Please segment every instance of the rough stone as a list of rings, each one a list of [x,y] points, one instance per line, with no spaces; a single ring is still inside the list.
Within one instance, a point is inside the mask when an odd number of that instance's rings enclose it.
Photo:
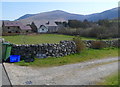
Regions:
[[[30,45],[26,44],[28,45],[16,45],[14,44],[12,48],[12,55],[21,55],[21,59],[25,60],[27,57],[27,60],[29,56],[31,59],[31,56],[35,58],[37,57],[39,58],[54,57],[58,57],[65,56],[71,54],[76,53],[76,47],[75,42],[71,41],[60,41],[60,43],[56,44],[41,44],[33,45],[35,44]]]

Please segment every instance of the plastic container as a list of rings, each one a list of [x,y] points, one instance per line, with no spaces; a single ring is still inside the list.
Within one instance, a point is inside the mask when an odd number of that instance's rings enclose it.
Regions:
[[[10,58],[10,62],[19,62],[20,60],[20,55],[11,55]]]
[[[12,44],[8,43],[3,43],[2,46],[2,58],[5,62],[10,56],[12,47]]]

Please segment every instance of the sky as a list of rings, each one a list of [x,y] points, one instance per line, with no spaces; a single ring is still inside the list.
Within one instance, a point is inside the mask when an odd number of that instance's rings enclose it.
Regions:
[[[0,6],[2,6],[1,12],[2,14],[0,15],[2,20],[14,20],[26,14],[34,14],[44,12],[56,10],[61,10],[71,13],[86,15],[89,14],[97,13],[110,9],[114,8],[118,6],[118,0],[114,1],[116,0],[95,0],[97,1],[93,0],[73,0],[75,1],[69,0],[70,1],[64,0],[64,3],[62,0],[60,1],[55,0],[57,1],[52,0],[52,1],[45,0],[44,2],[39,0],[40,1],[36,0],[26,0],[26,2],[25,2],[22,0],[16,0],[18,1],[12,0],[2,0],[2,2],[0,2]]]

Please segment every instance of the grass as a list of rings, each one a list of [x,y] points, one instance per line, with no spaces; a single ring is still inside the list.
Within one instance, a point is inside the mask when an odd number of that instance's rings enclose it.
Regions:
[[[120,73],[117,72],[117,73],[114,73],[104,78],[103,82],[100,83],[98,83],[98,85],[113,85],[113,87],[116,87],[116,85],[120,85],[119,82],[120,81],[120,78],[117,77],[120,76]],[[115,86],[114,86],[115,85]]]
[[[96,59],[100,59],[110,57],[118,56],[118,48],[106,48],[98,50],[93,49],[89,49],[85,50],[82,52],[81,53],[73,54],[66,56],[58,58],[50,57],[51,58],[39,59],[36,58],[34,62],[26,63],[23,61],[19,61],[21,62],[15,63],[15,64],[23,66],[27,66],[40,67],[45,67],[58,66],[67,64],[71,64],[80,62],[92,60],[93,58],[93,60]]]
[[[56,34],[39,34],[37,35],[24,35],[10,36],[3,36],[3,37],[5,40],[11,42],[9,43],[20,44],[34,44],[49,43],[59,43],[59,41],[66,40],[73,40],[71,39],[75,37],[73,36],[66,35],[62,35],[58,34],[60,35]],[[91,38],[81,37],[82,40],[97,40],[95,38]]]
[[[63,35],[49,34],[40,34],[38,35],[25,35],[27,36],[23,35],[11,36],[3,36],[3,38],[7,41],[12,42],[10,43],[21,44],[35,44],[48,43],[59,43],[59,41],[64,40],[70,40],[74,37],[73,36]]]

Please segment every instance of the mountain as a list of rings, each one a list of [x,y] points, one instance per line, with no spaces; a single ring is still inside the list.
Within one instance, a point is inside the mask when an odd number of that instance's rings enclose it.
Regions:
[[[26,15],[19,17],[21,18],[15,19],[18,20],[24,19],[35,15],[33,14],[26,14]]]
[[[111,19],[118,18],[118,13],[119,11],[117,10],[120,10],[119,8],[112,8],[114,9],[107,10],[103,12],[89,15],[87,15],[87,19],[91,21],[97,21],[103,19]]]
[[[97,21],[101,19],[111,19],[119,17],[118,16],[118,8],[112,8],[114,9],[107,10],[103,12],[99,13],[92,14],[88,15],[84,15],[69,13],[64,11],[58,10],[46,12],[35,14],[27,14],[15,20],[20,21],[27,24],[27,23],[31,23],[33,21],[37,24],[41,23],[44,22],[42,23],[49,21],[66,21],[71,19],[82,20],[86,19],[90,21]]]

